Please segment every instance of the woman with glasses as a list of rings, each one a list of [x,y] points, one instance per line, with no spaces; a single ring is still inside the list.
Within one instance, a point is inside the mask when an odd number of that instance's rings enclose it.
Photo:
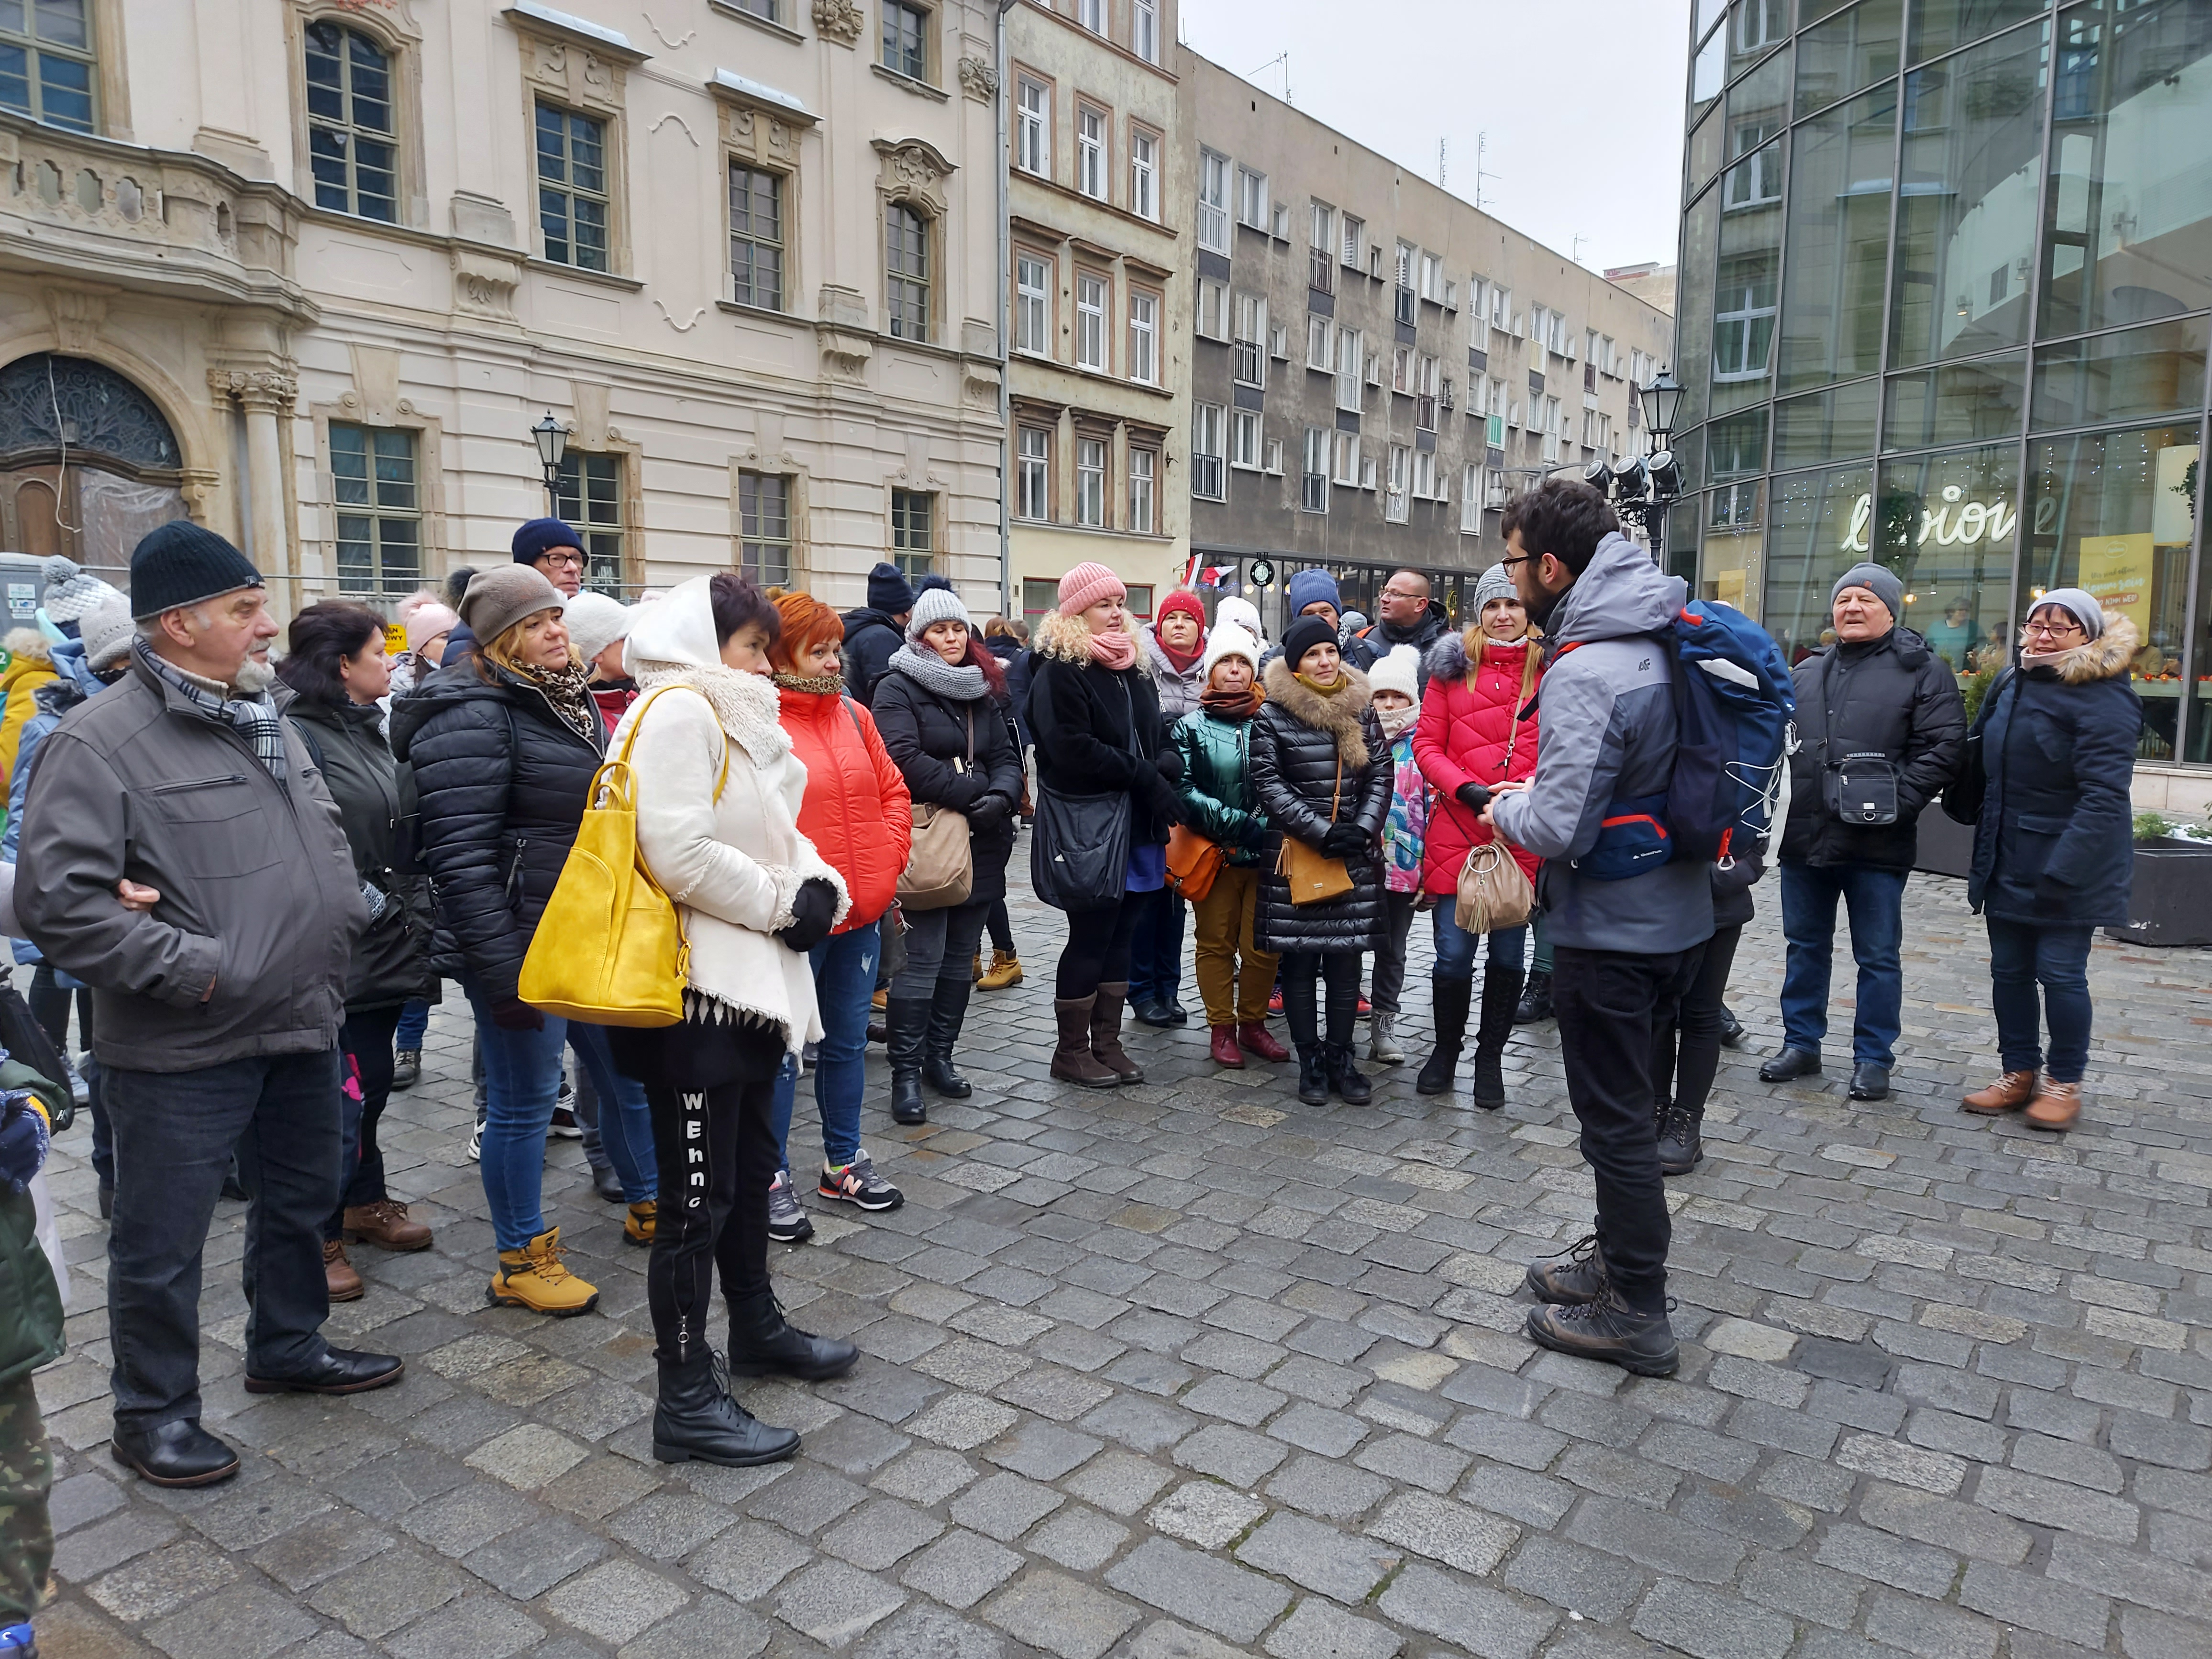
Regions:
[[[1966,1111],[1990,1116],[2021,1110],[2029,1127],[2058,1133],[2076,1123],[2093,1019],[2086,968],[2095,927],[2127,921],[2131,875],[2131,775],[2142,723],[2142,705],[2128,681],[2138,637],[2134,623],[2081,588],[2060,588],[2039,596],[2022,631],[2019,662],[1992,684],[1969,735],[1967,775],[1945,798],[1947,813],[1977,827],[1967,897],[1986,920],[2002,1075],[1961,1101]]]

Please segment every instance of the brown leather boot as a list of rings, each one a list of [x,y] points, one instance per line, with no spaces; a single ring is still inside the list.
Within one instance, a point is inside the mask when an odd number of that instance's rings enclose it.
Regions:
[[[1054,1001],[1060,1039],[1048,1071],[1051,1077],[1089,1087],[1112,1087],[1119,1083],[1118,1076],[1092,1057],[1091,1032],[1095,998],[1084,998]]]
[[[2060,1083],[2051,1079],[2046,1073],[2036,1085],[2034,1098],[2023,1116],[2029,1127],[2061,1133],[2074,1127],[2081,1113],[2080,1082]]]
[[[1963,1097],[1961,1105],[1964,1110],[1979,1115],[1997,1115],[2025,1108],[2035,1094],[2036,1072],[2030,1070],[2016,1072],[2007,1071],[1996,1081],[1984,1088]]]
[[[431,1228],[410,1218],[406,1205],[387,1198],[364,1206],[346,1207],[343,1218],[343,1235],[347,1240],[368,1243],[392,1252],[411,1252],[428,1248],[434,1240]]]
[[[1091,1049],[1095,1059],[1114,1074],[1118,1083],[1142,1083],[1145,1073],[1124,1051],[1120,1036],[1122,1013],[1127,990],[1127,981],[1100,984],[1094,1001],[1090,1026]]]
[[[364,1282],[348,1261],[343,1240],[329,1240],[323,1246],[328,1297],[332,1303],[360,1299],[366,1293]]]
[[[1228,1024],[1215,1024],[1211,1027],[1210,1057],[1214,1063],[1231,1068],[1243,1069],[1245,1063],[1237,1042],[1235,1027]]]

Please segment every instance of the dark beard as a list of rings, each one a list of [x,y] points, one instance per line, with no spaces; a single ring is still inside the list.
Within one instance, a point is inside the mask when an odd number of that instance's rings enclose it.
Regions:
[[[1556,593],[1546,592],[1540,599],[1523,599],[1523,607],[1531,624],[1540,628],[1547,627],[1552,616],[1565,596],[1567,589]]]

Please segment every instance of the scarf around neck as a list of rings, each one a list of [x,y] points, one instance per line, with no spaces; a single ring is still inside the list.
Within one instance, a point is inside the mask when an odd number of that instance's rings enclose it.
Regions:
[[[502,665],[518,681],[541,691],[557,716],[580,736],[596,742],[604,732],[589,686],[590,670],[588,665],[566,665],[555,668],[534,668],[518,664]]]
[[[934,649],[918,641],[892,655],[888,666],[915,679],[926,689],[949,701],[965,702],[977,701],[986,696],[988,684],[981,667],[973,665],[953,665],[946,663]]]
[[[1120,671],[1133,667],[1137,660],[1138,645],[1134,637],[1124,631],[1103,635],[1094,631],[1088,634],[1088,649],[1092,661],[1111,670]]]
[[[1208,714],[1224,720],[1241,723],[1252,719],[1264,701],[1264,694],[1255,682],[1241,691],[1231,692],[1209,686],[1200,694],[1200,704]]]
[[[800,693],[821,696],[841,696],[844,689],[842,672],[834,672],[826,675],[806,676],[779,672],[771,677],[775,684],[780,689]]]
[[[1185,673],[1204,656],[1205,645],[1203,633],[1196,645],[1187,653],[1172,647],[1154,630],[1154,641],[1163,656],[1173,667],[1178,674]]]
[[[1416,720],[1420,712],[1419,704],[1411,704],[1402,709],[1385,710],[1377,706],[1375,712],[1386,740],[1392,743]]]
[[[1348,678],[1340,672],[1334,682],[1325,685],[1316,682],[1302,672],[1294,672],[1293,677],[1299,684],[1317,695],[1324,696],[1335,696],[1348,685]]]
[[[161,683],[173,690],[211,719],[227,723],[238,732],[270,775],[289,796],[288,765],[280,715],[264,692],[243,696],[217,692],[210,682],[185,672],[155,653],[143,637],[133,637],[131,647],[138,661]]]

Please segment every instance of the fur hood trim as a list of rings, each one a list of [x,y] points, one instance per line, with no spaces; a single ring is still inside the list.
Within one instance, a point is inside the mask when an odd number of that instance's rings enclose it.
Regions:
[[[1039,619],[1033,634],[1033,649],[1041,656],[1080,666],[1087,665],[1092,661],[1090,653],[1091,628],[1079,616],[1069,617],[1054,610],[1048,612]]]
[[[1347,664],[1340,670],[1348,683],[1346,690],[1327,697],[1301,684],[1282,657],[1271,660],[1263,678],[1266,699],[1303,724],[1332,736],[1346,768],[1365,766],[1370,757],[1362,720],[1372,696],[1367,677]]]
[[[791,751],[791,740],[780,724],[781,696],[772,680],[763,676],[740,672],[719,663],[708,665],[633,659],[629,665],[641,690],[640,702],[661,687],[676,686],[695,690],[709,702],[726,736],[743,751],[757,770],[768,769]]]
[[[2138,647],[2139,634],[2131,618],[2107,608],[2103,612],[2104,629],[2098,638],[2034,663],[2034,666],[2053,669],[2061,681],[2069,684],[2086,684],[2128,675]]]

